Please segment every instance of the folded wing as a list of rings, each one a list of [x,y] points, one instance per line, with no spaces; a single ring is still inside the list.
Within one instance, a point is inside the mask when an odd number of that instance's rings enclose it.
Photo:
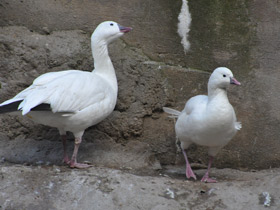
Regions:
[[[101,102],[106,96],[111,86],[109,85],[103,85],[105,84],[103,79],[97,75],[90,72],[85,72],[73,70],[67,70],[67,71],[48,73],[41,76],[36,79],[31,86],[24,90],[18,94],[13,98],[0,104],[0,106],[11,104],[14,106],[18,104],[18,110],[22,110],[22,114],[24,115],[34,108],[40,105],[45,104],[49,104],[52,112],[76,112],[81,110],[95,103]]]

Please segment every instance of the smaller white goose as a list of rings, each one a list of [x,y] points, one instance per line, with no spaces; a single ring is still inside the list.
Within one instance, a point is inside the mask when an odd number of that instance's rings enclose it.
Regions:
[[[113,110],[116,104],[118,91],[117,80],[114,68],[108,53],[108,44],[131,30],[129,27],[124,27],[113,21],[105,21],[96,28],[91,37],[91,45],[95,69],[91,72],[76,70],[68,70],[57,72],[52,72],[44,74],[34,80],[33,84],[15,96],[15,97],[0,104],[0,113],[13,112],[18,114],[20,110],[23,115],[27,115],[33,120],[38,123],[58,128],[63,142],[64,153],[64,157],[63,161],[73,168],[88,168],[90,165],[77,162],[77,154],[85,129],[100,122],[108,116]],[[73,154],[71,159],[68,159],[66,143],[66,131],[72,132],[75,137],[75,145]]]
[[[186,151],[192,142],[199,145],[208,147],[209,161],[207,172],[206,172],[201,181],[213,183],[217,181],[209,177],[210,168],[214,157],[219,151],[223,147],[233,138],[237,131],[241,129],[241,123],[236,121],[236,117],[235,112],[227,97],[227,89],[230,84],[237,85],[242,85],[233,76],[232,72],[228,68],[220,67],[214,70],[210,77],[208,84],[208,96],[204,95],[200,95],[190,98],[187,102],[184,109],[180,112],[176,110],[164,107],[163,110],[171,115],[171,117],[178,118],[175,127],[176,134],[181,143],[181,147],[186,163],[186,177],[189,178],[193,177],[196,181],[196,177],[192,170],[187,157]]]

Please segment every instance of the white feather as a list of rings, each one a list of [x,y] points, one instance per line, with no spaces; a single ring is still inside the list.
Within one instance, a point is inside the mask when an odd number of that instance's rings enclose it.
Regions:
[[[99,122],[108,116],[113,110],[115,106],[117,98],[117,81],[114,68],[109,57],[107,45],[113,40],[123,35],[117,23],[107,21],[100,24],[96,29],[92,36],[92,51],[95,63],[95,67],[94,71],[90,72],[75,70],[68,70],[57,72],[52,72],[44,74],[34,80],[33,84],[19,93],[13,98],[2,103],[0,107],[18,101],[22,101],[17,108],[22,111],[22,115],[29,114],[33,120],[39,123],[58,128],[63,133],[66,131],[72,131],[76,137],[81,135],[86,128]],[[50,104],[52,112],[42,111],[30,111],[35,107],[43,103]]]
[[[181,113],[181,112],[174,109],[169,108],[167,107],[163,107],[164,112],[168,113],[169,114],[171,115],[168,117],[173,118],[178,118],[178,117]]]
[[[202,95],[195,96],[188,100],[183,111],[179,112],[175,110],[164,108],[165,111],[178,117],[175,127],[176,134],[180,141],[182,149],[187,149],[190,144],[193,143],[200,145],[209,147],[209,154],[214,157],[220,149],[227,144],[241,127],[241,123],[237,122],[235,113],[233,108],[229,102],[227,96],[226,89],[230,84],[230,77],[234,77],[229,69],[220,67],[216,69],[212,74],[209,80],[208,87],[208,96]],[[227,74],[227,77],[222,76]]]
[[[242,127],[242,123],[240,122],[236,122],[235,125],[236,130],[240,130]]]

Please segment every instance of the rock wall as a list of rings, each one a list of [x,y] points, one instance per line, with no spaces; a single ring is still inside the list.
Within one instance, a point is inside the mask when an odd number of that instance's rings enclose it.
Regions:
[[[182,163],[182,155],[178,153],[175,142],[174,124],[162,111],[163,106],[182,109],[187,99],[194,95],[206,93],[207,83],[211,71],[218,66],[227,66],[232,70],[236,78],[242,83],[242,87],[234,87],[229,90],[229,97],[237,113],[238,120],[242,122],[243,128],[219,154],[215,163],[215,167],[246,168],[260,168],[279,167],[280,159],[279,129],[280,111],[279,105],[280,98],[279,91],[279,40],[277,36],[280,29],[279,14],[279,4],[277,0],[268,2],[259,0],[215,1],[200,0],[188,2],[192,20],[189,34],[190,50],[185,54],[177,31],[177,24],[182,1],[178,0],[153,1],[119,0],[115,1],[85,0],[80,1],[70,0],[47,1],[39,0],[1,0],[0,5],[0,80],[1,84],[0,101],[4,101],[29,85],[35,77],[46,72],[68,69],[93,70],[93,64],[90,46],[90,36],[95,27],[103,20],[114,20],[126,26],[132,26],[134,30],[110,46],[110,54],[116,70],[119,84],[119,94],[116,109],[108,119],[86,131],[82,151],[79,155],[81,159],[85,157],[98,164],[116,167],[132,167],[134,163],[139,167],[150,165],[157,169],[160,165],[178,164]],[[63,153],[53,148],[59,141],[59,136],[55,129],[35,124],[28,120],[3,114],[0,118],[1,126],[0,130],[2,154],[8,161],[33,163],[41,159],[53,163],[58,163]],[[207,155],[204,148],[193,146],[190,155],[191,161],[202,164],[207,163]],[[128,161],[123,151],[130,153],[132,163]],[[24,148],[19,147],[21,141],[26,142]],[[114,154],[114,162],[109,158]],[[27,156],[32,153],[32,158]]]

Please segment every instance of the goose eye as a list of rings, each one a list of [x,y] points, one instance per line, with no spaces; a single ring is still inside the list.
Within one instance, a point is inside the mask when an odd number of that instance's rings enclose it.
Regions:
[[[110,26],[113,26],[115,24],[111,23]]]
[[[226,77],[225,73],[223,76],[224,77]]]

